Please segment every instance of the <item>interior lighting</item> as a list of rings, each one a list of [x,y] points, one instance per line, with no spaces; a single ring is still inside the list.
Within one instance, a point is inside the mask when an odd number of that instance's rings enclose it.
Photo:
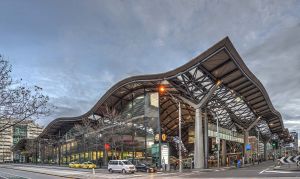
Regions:
[[[236,99],[236,102],[240,102],[241,100],[242,99],[238,96]]]

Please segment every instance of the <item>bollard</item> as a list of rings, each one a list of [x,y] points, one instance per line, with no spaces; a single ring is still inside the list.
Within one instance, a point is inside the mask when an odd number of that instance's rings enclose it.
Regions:
[[[93,167],[92,170],[93,175],[95,175],[95,171]]]

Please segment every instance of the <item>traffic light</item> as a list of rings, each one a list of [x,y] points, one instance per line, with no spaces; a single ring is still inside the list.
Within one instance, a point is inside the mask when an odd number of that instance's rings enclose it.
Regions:
[[[273,149],[278,149],[278,141],[273,141],[272,144]]]

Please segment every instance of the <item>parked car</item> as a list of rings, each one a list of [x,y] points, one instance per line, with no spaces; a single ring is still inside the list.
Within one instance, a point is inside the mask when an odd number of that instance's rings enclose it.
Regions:
[[[136,170],[135,166],[129,161],[127,160],[110,160],[108,164],[108,171],[111,173],[115,171],[125,173],[134,173]]]
[[[157,171],[156,167],[152,167],[150,164],[142,163],[137,163],[139,164],[135,165],[136,169],[136,171],[146,172],[148,173],[152,173]]]
[[[94,163],[90,162],[85,162],[81,164],[81,168],[92,169],[92,168],[96,168],[96,165]]]
[[[80,168],[81,166],[81,164],[77,162],[71,162],[70,164],[69,162],[69,167],[72,168]]]

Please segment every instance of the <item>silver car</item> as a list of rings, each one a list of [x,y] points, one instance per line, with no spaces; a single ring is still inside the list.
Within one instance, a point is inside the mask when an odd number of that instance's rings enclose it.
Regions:
[[[111,173],[115,171],[125,173],[134,173],[136,170],[135,166],[129,161],[127,160],[110,160],[108,164],[108,171]]]

